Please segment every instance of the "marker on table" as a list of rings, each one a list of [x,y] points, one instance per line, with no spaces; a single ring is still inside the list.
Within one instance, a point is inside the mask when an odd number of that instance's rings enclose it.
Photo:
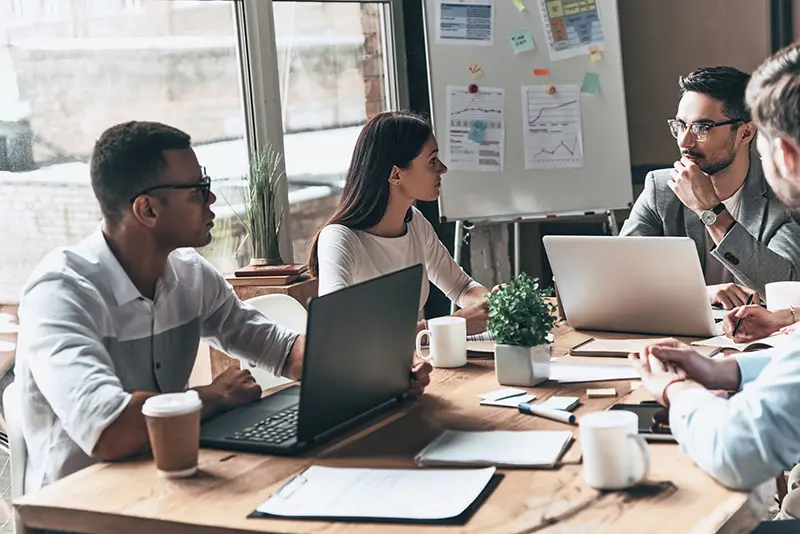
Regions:
[[[737,333],[740,328],[743,321],[744,317],[740,317],[737,321],[734,327],[731,337],[734,338],[737,334]],[[746,306],[750,305],[751,304],[753,300],[754,294],[750,294],[745,305]]]
[[[521,403],[518,407],[519,412],[531,415],[535,415],[568,424],[575,424],[576,418],[574,414],[561,410],[545,408],[531,403]]]

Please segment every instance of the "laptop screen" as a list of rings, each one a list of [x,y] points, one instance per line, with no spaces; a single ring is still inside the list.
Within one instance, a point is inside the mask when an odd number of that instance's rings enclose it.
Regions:
[[[414,348],[422,273],[420,264],[310,300],[297,435],[300,441],[310,440],[369,411],[403,395],[408,391]]]

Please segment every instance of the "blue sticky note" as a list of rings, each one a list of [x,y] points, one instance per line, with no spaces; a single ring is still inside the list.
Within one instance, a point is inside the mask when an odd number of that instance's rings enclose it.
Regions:
[[[584,76],[583,82],[581,88],[581,93],[590,94],[596,94],[600,91],[599,80],[599,74],[591,72],[586,72]]]
[[[535,43],[529,29],[521,29],[509,33],[509,38],[514,54],[535,50]]]
[[[486,121],[482,120],[476,120],[471,122],[470,128],[468,132],[468,140],[479,143],[482,142],[485,136],[487,126]]]

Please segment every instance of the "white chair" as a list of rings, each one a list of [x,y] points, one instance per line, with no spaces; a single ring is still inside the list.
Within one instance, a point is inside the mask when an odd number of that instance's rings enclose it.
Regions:
[[[16,382],[11,382],[3,392],[3,405],[10,452],[12,489],[12,498],[16,499],[24,495],[24,485],[27,456],[27,447],[22,433],[20,407],[20,394]]]
[[[302,334],[306,332],[307,311],[297,300],[289,296],[281,294],[272,294],[255,297],[244,301],[249,305],[253,307],[278,324]],[[287,379],[273,376],[269,373],[250,365],[250,370],[259,385],[265,390],[291,381]]]

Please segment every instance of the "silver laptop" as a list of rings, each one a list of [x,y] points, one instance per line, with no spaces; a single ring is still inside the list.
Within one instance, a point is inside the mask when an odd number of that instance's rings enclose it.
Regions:
[[[709,337],[719,335],[707,294],[704,278],[694,242],[686,237],[544,236],[543,241],[552,269],[567,322],[576,329],[700,337]]]

